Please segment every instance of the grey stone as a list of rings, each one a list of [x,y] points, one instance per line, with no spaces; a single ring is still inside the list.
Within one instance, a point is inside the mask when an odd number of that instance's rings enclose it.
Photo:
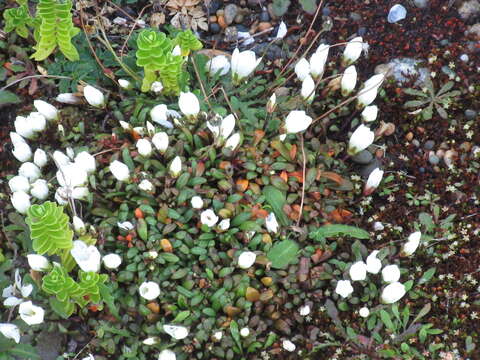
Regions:
[[[413,138],[412,143],[415,147],[419,147],[420,146],[420,142],[416,139],[414,139]]]
[[[210,23],[210,31],[213,33],[219,33],[221,30],[221,28],[218,23]]]
[[[459,11],[460,16],[463,20],[467,20],[472,17],[480,13],[480,2],[477,0],[469,0],[463,2],[458,11]]]
[[[373,157],[373,156],[369,151],[365,150],[362,151],[352,157],[352,161],[356,162],[356,163],[364,165],[368,164],[372,161]]]
[[[63,344],[65,337],[62,333],[50,333],[43,330],[37,338],[37,345],[36,347],[39,355],[42,360],[56,360],[60,354],[64,351],[63,348],[64,348]]]
[[[229,4],[225,7],[224,12],[224,18],[227,25],[228,25],[232,24],[238,12],[238,8],[237,5],[233,4]]]
[[[364,166],[359,170],[359,174],[364,178],[367,179],[371,172],[377,168],[381,167],[382,164],[381,163],[377,158],[373,158],[375,159],[369,164]]]
[[[361,15],[355,12],[352,12],[349,14],[349,18],[353,21],[357,22],[361,21],[362,18]]]
[[[432,154],[429,155],[429,159],[428,159],[431,164],[433,165],[437,165],[440,161],[440,160],[436,155],[432,153]]]
[[[473,120],[477,117],[477,113],[476,111],[471,109],[466,109],[464,113],[468,121],[469,120]]]
[[[432,150],[435,145],[435,142],[433,140],[429,140],[425,143],[424,148],[427,150]]]
[[[387,20],[390,23],[395,23],[400,21],[406,18],[407,12],[406,8],[403,6],[399,4],[395,4],[390,10],[388,15]]]
[[[428,3],[428,0],[414,0],[414,5],[419,8],[423,8],[427,7]]]

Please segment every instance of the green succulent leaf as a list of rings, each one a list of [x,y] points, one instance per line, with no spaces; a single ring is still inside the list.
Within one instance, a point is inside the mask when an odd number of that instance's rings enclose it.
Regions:
[[[203,45],[197,38],[190,29],[183,31],[178,33],[175,39],[175,43],[179,45],[181,49],[182,56],[188,56],[191,51],[196,51],[202,49]]]
[[[8,9],[4,11],[5,26],[4,30],[6,33],[10,32],[14,30],[20,36],[24,38],[28,38],[28,31],[27,26],[33,26],[33,19],[29,14],[27,6],[21,5],[20,7]]]
[[[63,207],[48,201],[40,205],[36,204],[31,206],[28,211],[26,222],[29,226],[33,243],[33,248],[37,253],[42,254],[48,253],[49,255],[56,254],[60,254],[65,249],[69,250],[72,246],[73,232],[69,226],[69,217],[63,211]]]
[[[74,279],[69,276],[65,268],[56,263],[50,273],[43,277],[42,282],[42,288],[47,294],[51,294],[56,296],[57,300],[63,303],[68,302],[73,298],[81,297],[83,293],[82,289],[78,283],[74,281]]]

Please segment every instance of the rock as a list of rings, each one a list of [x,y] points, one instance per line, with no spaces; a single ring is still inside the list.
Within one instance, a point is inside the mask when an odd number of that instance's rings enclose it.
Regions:
[[[415,147],[419,147],[420,146],[420,142],[416,139],[415,138],[412,142],[412,143]]]
[[[268,43],[261,43],[257,45],[252,49],[256,54],[258,56],[264,56],[265,50],[266,52],[265,56],[268,60],[273,61],[277,59],[284,58],[286,58],[286,54],[278,45],[274,44],[269,45]]]
[[[475,25],[469,26],[465,32],[466,35],[469,36],[478,41],[480,41],[480,23],[476,23]]]
[[[466,54],[462,54],[459,58],[460,60],[464,62],[468,62],[469,60],[469,56]]]
[[[244,15],[240,13],[236,15],[234,21],[236,24],[240,24],[242,23],[244,19]]]
[[[63,334],[56,332],[54,333],[50,333],[45,330],[43,330],[37,338],[37,345],[36,347],[39,355],[42,360],[53,360],[57,359],[60,354],[64,351],[64,343],[65,337]]]
[[[409,141],[413,141],[411,140],[415,137],[414,136],[413,132],[408,132],[405,137],[406,140]]]
[[[218,19],[217,20],[217,16],[213,15],[209,17],[209,22],[212,23],[216,23]]]
[[[359,174],[364,178],[367,179],[371,172],[377,168],[381,168],[382,164],[380,160],[376,158],[374,158],[372,162],[369,164],[364,166],[359,170]]]
[[[219,23],[220,27],[224,29],[228,27],[228,26],[225,20],[224,16],[218,16],[217,21],[218,19],[218,25]]]
[[[352,157],[352,161],[356,162],[356,163],[364,165],[368,164],[372,161],[373,157],[371,153],[369,151],[365,150],[362,151]]]
[[[432,152],[430,152],[428,160],[429,160],[430,164],[435,165],[437,165],[440,161],[440,159]]]
[[[265,11],[264,9],[260,15],[260,21],[262,22],[266,22],[270,21],[270,17],[268,11]]]
[[[423,8],[427,7],[428,3],[428,0],[414,0],[414,5],[419,8]]]
[[[380,231],[384,230],[384,226],[381,222],[377,221],[373,223],[373,229],[376,231]]]
[[[254,8],[260,6],[262,6],[262,3],[265,1],[263,0],[248,0],[247,3],[249,7]]]
[[[229,4],[225,7],[224,11],[225,21],[227,25],[228,25],[232,24],[238,12],[238,8],[237,5],[233,4]]]
[[[249,32],[249,28],[242,24],[237,24],[236,27],[239,33],[240,32],[247,32],[247,33]]]
[[[206,7],[206,12],[209,14],[215,14],[220,8],[223,4],[223,1],[216,0],[212,0],[208,2],[204,2],[204,4],[208,4],[208,7]]]
[[[466,120],[473,120],[477,117],[477,113],[476,111],[471,109],[466,109],[464,113],[466,118],[468,119]]]
[[[221,30],[221,28],[219,24],[217,23],[211,23],[209,28],[212,33],[219,33]]]
[[[444,155],[443,159],[445,163],[448,167],[452,166],[454,162],[458,157],[458,152],[454,150],[447,150]]]
[[[227,42],[233,42],[237,41],[238,37],[238,31],[236,27],[234,26],[230,26],[225,29],[225,34],[224,41]]]
[[[472,17],[480,13],[480,2],[477,0],[467,0],[469,1],[464,1],[462,5],[459,7],[458,11],[460,15],[460,16],[463,20],[467,20]]]
[[[436,143],[432,140],[429,140],[425,143],[424,148],[427,150],[432,150],[435,144]]]
[[[355,12],[351,12],[349,15],[349,17],[352,21],[357,22],[361,21],[362,18],[361,15]]]
[[[404,6],[403,6],[399,4],[395,4],[390,10],[388,15],[387,20],[390,23],[395,23],[400,21],[406,18],[407,11]]]
[[[284,96],[288,96],[290,92],[290,89],[286,87],[280,87],[275,90],[275,93],[278,98],[279,97]]]
[[[417,59],[409,58],[395,58],[387,64],[381,64],[375,68],[375,74],[380,72],[376,72],[384,69],[391,69],[391,75],[400,85],[411,80],[411,77],[417,77],[415,85],[422,85],[430,71],[427,68],[418,66],[423,62]],[[384,68],[380,68],[381,65]]]
[[[323,7],[322,11],[322,15],[325,16],[329,16],[331,12],[330,8],[328,6],[324,6],[326,7]]]

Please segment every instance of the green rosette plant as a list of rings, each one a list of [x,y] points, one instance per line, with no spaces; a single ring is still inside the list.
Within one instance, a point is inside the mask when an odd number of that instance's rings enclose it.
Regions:
[[[203,45],[202,44],[193,33],[191,30],[186,30],[177,34],[175,40],[175,44],[180,46],[181,50],[181,56],[188,56],[191,51],[196,51],[202,49]]]
[[[28,9],[26,5],[19,2],[20,6],[16,8],[6,9],[3,15],[5,20],[5,24],[4,31],[8,33],[15,30],[18,35],[24,38],[28,38],[28,30],[27,26],[33,26],[34,20],[29,14]]]
[[[82,296],[83,292],[80,286],[74,279],[69,276],[65,268],[56,263],[50,273],[42,278],[42,289],[48,294],[55,295],[57,300],[56,304],[60,311],[58,312],[64,313],[68,317],[75,311],[75,305],[73,299],[77,299]]]
[[[100,274],[92,272],[88,272],[80,271],[79,276],[80,281],[79,283],[83,296],[76,300],[79,305],[83,306],[90,302],[97,304],[102,301],[100,291],[100,286],[104,284],[108,280],[108,275],[104,274]]]

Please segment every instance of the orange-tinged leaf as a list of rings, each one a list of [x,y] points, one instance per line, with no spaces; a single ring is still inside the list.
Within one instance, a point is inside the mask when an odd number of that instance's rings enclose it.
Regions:
[[[201,177],[203,175],[205,168],[205,164],[202,162],[198,162],[197,164],[196,171],[195,169],[196,175],[197,177]]]
[[[219,165],[220,169],[224,170],[230,167],[231,167],[231,163],[228,161],[221,161]]]
[[[288,182],[288,176],[286,171],[282,171],[280,175],[280,179],[281,178],[286,182]]]
[[[325,171],[326,172],[321,172],[321,177],[323,177],[338,183],[340,186],[343,182],[343,178],[339,175],[333,172]]]
[[[296,178],[298,182],[302,183],[303,181],[303,173],[300,171],[294,171],[296,172],[291,172],[288,174],[291,178],[292,177]]]
[[[250,182],[246,179],[238,179],[236,182],[236,186],[238,191],[243,192],[245,192],[247,190],[249,183]]]
[[[329,217],[334,221],[338,223],[343,223],[347,221],[351,218],[353,214],[349,211],[344,209],[336,209],[329,213]]]
[[[252,217],[255,218],[263,218],[265,219],[268,215],[268,211],[267,211],[264,209],[257,207],[259,206],[255,206],[251,208],[252,212]]]
[[[254,133],[254,145],[257,145],[265,135],[265,131],[264,131],[260,129],[256,129]]]
[[[171,243],[168,239],[164,238],[165,239],[161,239],[160,244],[162,248],[163,251],[166,252],[172,253],[173,251],[173,247]]]
[[[290,159],[293,160],[295,159],[297,152],[297,145],[295,144],[294,143],[291,147],[289,154],[290,154]]]

